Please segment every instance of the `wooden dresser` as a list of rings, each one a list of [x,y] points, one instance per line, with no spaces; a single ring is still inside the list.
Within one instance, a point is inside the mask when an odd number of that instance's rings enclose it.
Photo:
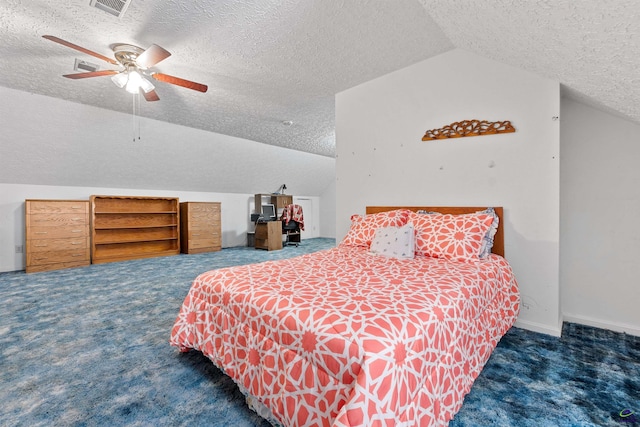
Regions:
[[[180,202],[181,240],[181,252],[190,254],[217,251],[221,250],[221,202]]]
[[[179,213],[179,198],[114,196],[101,196],[91,195],[91,255],[92,263],[100,263],[179,254],[180,250]]]
[[[27,199],[25,203],[26,247],[26,272],[30,273],[74,267],[86,266],[90,264],[89,202],[78,200],[43,200]]]

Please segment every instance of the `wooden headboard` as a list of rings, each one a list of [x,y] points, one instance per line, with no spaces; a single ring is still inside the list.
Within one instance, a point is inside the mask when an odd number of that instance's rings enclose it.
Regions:
[[[422,210],[447,214],[461,214],[472,213],[486,209],[486,207],[433,207],[429,206],[425,207],[421,206],[366,206],[366,214],[371,214],[399,209],[407,209],[415,212],[419,210]],[[504,248],[503,207],[493,207],[500,220],[498,229],[494,238],[494,243],[491,252],[504,257]]]

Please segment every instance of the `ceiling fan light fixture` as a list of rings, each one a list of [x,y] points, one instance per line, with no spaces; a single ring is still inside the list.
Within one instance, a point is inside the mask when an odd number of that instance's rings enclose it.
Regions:
[[[143,77],[141,77],[140,84],[140,89],[142,89],[145,93],[149,93],[151,91],[155,89],[155,87],[150,81]]]
[[[127,92],[134,94],[138,93],[141,86],[142,78],[138,72],[134,70],[128,72],[128,80],[125,88]]]
[[[126,86],[128,80],[128,76],[126,72],[122,72],[112,76],[111,79],[114,83],[114,84],[120,88],[122,88]]]
[[[141,79],[140,74],[135,71],[131,71],[127,73],[128,77],[127,83],[125,87],[126,91],[130,93],[135,94],[139,92],[140,83]]]

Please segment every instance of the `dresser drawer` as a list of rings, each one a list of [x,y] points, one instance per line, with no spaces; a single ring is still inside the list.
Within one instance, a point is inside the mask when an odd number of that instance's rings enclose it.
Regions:
[[[213,248],[219,249],[221,245],[220,238],[214,239],[201,239],[191,240],[189,243],[189,249]]]
[[[184,202],[188,204],[188,210],[193,213],[198,212],[220,212],[220,202]]]
[[[52,226],[30,226],[28,239],[46,239],[69,238],[89,237],[89,228],[87,224],[78,224],[76,225]]]
[[[59,251],[66,250],[87,249],[90,247],[89,242],[89,237],[81,237],[79,238],[65,238],[59,239],[55,238],[47,239],[35,239],[27,241],[27,251],[32,252]]]
[[[215,229],[207,228],[205,229],[193,229],[188,231],[188,240],[209,239],[220,239],[220,233]]]
[[[205,224],[220,223],[221,216],[219,210],[210,210],[196,211],[190,210],[188,216],[189,222],[192,224],[198,223]]]
[[[79,213],[88,214],[89,210],[89,203],[86,201],[68,201],[46,200],[26,200],[26,214],[47,213]]]
[[[90,251],[88,248],[63,250],[47,251],[27,253],[27,266],[53,264],[71,262],[79,262],[86,261],[88,264],[90,257]]]
[[[88,215],[77,213],[79,214],[69,213],[40,213],[36,214],[27,215],[28,227],[35,227],[39,226],[44,227],[55,227],[77,225],[85,226],[88,222]]]

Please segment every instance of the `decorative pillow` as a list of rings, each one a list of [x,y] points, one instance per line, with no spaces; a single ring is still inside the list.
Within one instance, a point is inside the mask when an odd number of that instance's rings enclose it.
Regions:
[[[377,229],[371,244],[370,251],[372,254],[381,255],[394,258],[403,259],[410,259],[414,258],[415,247],[414,236],[414,227],[411,222],[401,227],[383,227]]]
[[[399,227],[405,225],[410,211],[402,209],[372,214],[364,216],[360,215],[352,215],[351,218],[352,223],[349,231],[341,243],[341,245],[352,246],[361,246],[369,248],[373,239],[377,229],[383,227]]]
[[[411,213],[408,218],[415,226],[415,255],[460,260],[478,259],[482,245],[484,237],[493,221],[493,216],[482,213],[455,215],[448,214],[430,215],[423,215]]]
[[[494,219],[492,223],[487,232],[483,238],[483,242],[479,254],[479,258],[485,258],[491,253],[494,242],[494,237],[497,231],[499,224],[499,218],[493,207],[488,207],[487,209],[480,211],[475,212],[478,214],[487,214],[492,215]],[[422,210],[415,211],[418,214],[443,215],[439,212]]]
[[[486,234],[484,235],[482,244],[479,255],[480,258],[486,258],[491,252],[494,242],[494,237],[497,231],[499,224],[499,218],[493,207],[489,207],[482,211],[476,212],[479,214],[487,213],[493,217],[493,221],[490,226]]]

